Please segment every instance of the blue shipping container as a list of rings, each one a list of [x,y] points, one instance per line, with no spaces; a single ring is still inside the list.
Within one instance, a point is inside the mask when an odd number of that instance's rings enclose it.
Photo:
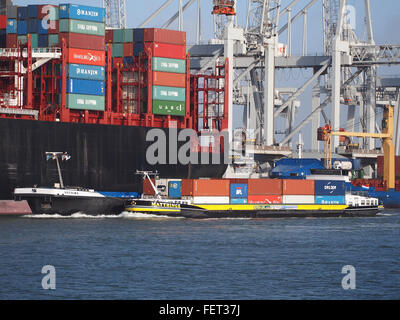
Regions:
[[[320,180],[319,180],[315,180],[315,195],[320,195],[337,196],[341,196],[345,195],[345,182],[343,181]]]
[[[27,19],[28,15],[28,8],[26,7],[18,7],[17,10],[17,14],[18,20],[23,20]]]
[[[139,42],[135,42],[134,45],[134,50],[133,54],[134,56],[138,56],[140,53],[144,51],[144,43]]]
[[[69,64],[67,68],[67,77],[77,79],[93,80],[98,81],[104,81],[105,79],[105,68],[100,66],[96,66],[77,64]]]
[[[345,196],[315,196],[315,203],[318,204],[323,204],[327,205],[332,204],[345,205],[346,203]]]
[[[44,48],[48,47],[48,35],[38,35],[38,47],[40,48]]]
[[[32,19],[32,18],[35,19],[38,17],[38,5],[28,5],[27,9],[28,13],[28,17]]]
[[[19,25],[17,27],[18,35],[26,35],[27,33],[27,21],[23,20],[19,20],[17,24]]]
[[[248,202],[247,198],[231,198],[230,203],[233,204],[247,204]]]
[[[247,200],[248,194],[248,188],[247,184],[231,184],[230,187],[230,197],[233,198],[246,198]]]
[[[133,41],[136,42],[144,42],[144,29],[140,28],[135,28],[137,29],[133,29]]]
[[[41,20],[39,21],[38,22],[38,34],[47,35],[49,31],[50,26],[49,25],[48,21],[46,20]],[[44,23],[44,27],[43,25]]]
[[[15,19],[8,19],[7,22],[7,26],[6,30],[7,34],[16,34],[17,32],[17,20]]]
[[[105,22],[105,9],[96,7],[78,5],[70,4],[61,4],[59,7],[59,19],[72,19],[88,21],[101,22]]]
[[[76,94],[95,95],[100,96],[104,96],[105,94],[105,83],[102,81],[97,81],[78,79],[67,79],[67,93]]]
[[[26,33],[38,33],[38,20],[33,19],[29,19],[28,21],[27,19],[27,30],[28,32]]]
[[[180,199],[181,197],[181,188],[182,184],[181,181],[170,181],[168,184],[168,196],[171,198],[176,199]]]

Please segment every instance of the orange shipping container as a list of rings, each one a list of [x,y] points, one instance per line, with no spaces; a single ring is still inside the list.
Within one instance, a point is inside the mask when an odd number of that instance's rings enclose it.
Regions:
[[[69,51],[68,59],[67,63],[83,64],[99,66],[104,66],[105,64],[105,51],[98,51],[86,49],[79,49],[71,48],[67,51]]]
[[[278,195],[251,195],[253,196],[248,196],[248,204],[281,204],[282,202],[282,196]]]
[[[178,87],[185,88],[186,86],[186,76],[187,75],[183,74],[164,72],[160,72],[154,71],[153,74],[153,85],[162,86]]]
[[[203,180],[182,180],[182,196],[195,196],[199,197],[204,196],[222,197],[224,196],[229,197],[230,193],[230,181],[225,179],[215,180]]]
[[[148,195],[155,195],[155,193],[153,187],[152,187],[150,182],[147,178],[143,180],[143,194]],[[155,184],[155,180],[153,178],[152,180],[153,184]]]
[[[249,196],[254,195],[282,195],[282,180],[278,179],[249,179],[248,182],[248,194]]]
[[[172,30],[152,28],[147,28],[145,29],[144,30],[144,41],[147,42],[155,42],[171,44],[182,45],[186,45],[186,32]]]
[[[315,184],[314,180],[306,180],[290,179],[286,179],[288,180],[283,180],[283,195],[314,195],[315,193]]]
[[[124,43],[123,46],[123,56],[126,57],[133,57],[134,53],[134,44],[132,43]]]

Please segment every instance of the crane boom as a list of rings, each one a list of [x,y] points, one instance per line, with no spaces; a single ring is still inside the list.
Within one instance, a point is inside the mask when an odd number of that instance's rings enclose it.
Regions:
[[[394,130],[393,125],[393,106],[387,105],[385,109],[382,122],[382,133],[373,133],[353,132],[333,131],[329,124],[322,128],[318,128],[318,140],[324,141],[325,145],[324,152],[326,169],[332,169],[332,160],[331,137],[336,136],[354,137],[369,138],[382,139],[382,146],[384,153],[384,179],[386,182],[389,189],[395,189],[395,150],[393,142],[393,134]]]

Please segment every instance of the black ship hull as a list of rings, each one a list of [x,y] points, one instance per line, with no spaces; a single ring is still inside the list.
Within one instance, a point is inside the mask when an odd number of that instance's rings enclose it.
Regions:
[[[60,164],[65,185],[74,186],[80,186],[105,191],[141,192],[142,178],[136,174],[136,170],[157,170],[161,178],[173,178],[182,179],[206,177],[221,178],[225,172],[227,166],[223,164],[223,154],[220,155],[220,164],[171,164],[167,156],[166,164],[149,164],[146,159],[147,148],[155,142],[146,142],[146,135],[151,128],[128,126],[64,123],[28,120],[0,119],[0,200],[9,200],[13,198],[13,190],[18,187],[51,186],[59,180],[56,165],[53,161],[46,162],[45,152],[54,151],[68,152],[72,158],[67,162]],[[168,137],[169,129],[161,129]],[[178,150],[186,142],[179,142]],[[201,154],[197,153],[198,159],[201,159]],[[208,155],[211,163],[211,155]],[[167,138],[167,149],[169,139]]]

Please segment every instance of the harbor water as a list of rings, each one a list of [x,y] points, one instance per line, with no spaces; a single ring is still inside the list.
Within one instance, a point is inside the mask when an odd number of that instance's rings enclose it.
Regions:
[[[0,299],[184,299],[234,299],[400,299],[400,211],[385,211],[382,215],[372,218],[280,219],[223,219],[197,220],[153,217],[140,214],[123,214],[111,217],[93,217],[77,214],[71,217],[49,216],[0,218]],[[55,290],[43,290],[42,282],[47,273],[42,273],[43,266],[53,266],[55,273]],[[353,267],[355,287],[345,290],[342,282],[347,275],[348,266]]]

